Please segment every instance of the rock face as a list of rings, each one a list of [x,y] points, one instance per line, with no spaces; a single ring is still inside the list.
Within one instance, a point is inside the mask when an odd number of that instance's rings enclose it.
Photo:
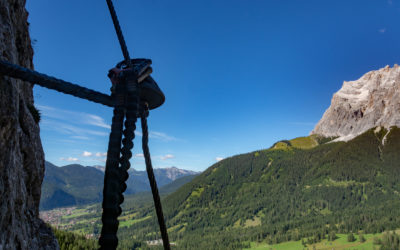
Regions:
[[[400,67],[395,64],[393,68],[387,66],[378,70],[369,72],[356,81],[344,82],[342,87],[338,92],[333,95],[331,106],[327,109],[322,118],[311,133],[326,136],[338,136],[338,140],[349,140],[371,128],[379,126],[387,128],[394,126],[400,127]]]
[[[59,249],[58,244],[51,231],[39,217],[39,206],[41,191],[41,186],[44,174],[44,155],[39,135],[38,116],[33,104],[32,84],[0,75],[0,210],[0,249]],[[1,0],[0,5],[0,58],[28,68],[33,68],[32,60],[33,52],[28,31],[27,14],[25,7],[25,0]]]
[[[168,168],[156,169],[155,172],[159,172],[159,175],[164,175],[168,178],[173,181],[184,176],[193,175],[199,174],[199,172],[191,171],[189,170],[179,169],[175,167],[172,167]]]

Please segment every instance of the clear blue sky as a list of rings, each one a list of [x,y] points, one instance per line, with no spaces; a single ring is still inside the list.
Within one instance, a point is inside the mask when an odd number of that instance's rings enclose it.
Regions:
[[[223,1],[204,0],[200,1],[175,0],[125,1],[120,0],[114,2],[131,56],[151,58],[153,62],[153,76],[166,95],[166,104],[150,113],[149,122],[151,132],[150,147],[155,167],[176,167],[194,170],[204,170],[219,159],[268,147],[279,140],[308,135],[330,104],[331,97],[341,86],[343,81],[354,80],[369,71],[400,62],[400,0],[310,1],[237,0]],[[34,44],[34,63],[36,70],[106,93],[110,87],[107,73],[122,57],[105,1],[61,1],[27,0],[31,38],[37,40]],[[57,165],[76,163],[87,165],[104,165],[104,153],[107,149],[108,136],[112,109],[39,87],[34,87],[35,104],[42,111],[41,133],[46,159]],[[141,156],[140,136],[135,141],[133,168],[144,169],[144,162]]]

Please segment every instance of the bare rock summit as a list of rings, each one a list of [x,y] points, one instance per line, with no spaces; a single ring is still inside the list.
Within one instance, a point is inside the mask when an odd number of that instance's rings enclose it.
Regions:
[[[396,64],[391,68],[388,66],[375,71],[371,71],[363,75],[359,80],[344,82],[342,88],[337,92],[333,96],[330,107],[326,110],[322,118],[317,124],[310,134],[316,134],[328,137],[340,137],[335,140],[347,141],[366,131],[374,127],[384,127],[389,129],[392,126],[400,127],[400,67]]]

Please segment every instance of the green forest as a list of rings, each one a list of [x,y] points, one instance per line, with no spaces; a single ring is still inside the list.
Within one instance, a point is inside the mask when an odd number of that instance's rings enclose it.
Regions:
[[[263,243],[271,245],[289,241],[303,241],[305,246],[324,240],[335,240],[336,234],[345,234],[350,242],[360,238],[359,234],[375,234],[400,228],[400,128],[393,127],[389,131],[382,129],[378,132],[372,129],[348,142],[329,142],[334,138],[324,138],[312,136],[278,142],[270,148],[228,158],[215,164],[194,179],[163,199],[164,213],[171,241],[176,244],[175,249],[239,249],[251,247],[252,243]],[[135,199],[128,199],[124,206],[119,229],[120,249],[146,248],[146,241],[160,239],[157,222],[151,201],[135,203]],[[398,243],[398,235],[389,234],[374,242],[384,249],[399,249],[390,247]],[[98,218],[93,226],[85,229],[98,235],[101,226]],[[100,213],[96,213],[85,217],[97,217]]]

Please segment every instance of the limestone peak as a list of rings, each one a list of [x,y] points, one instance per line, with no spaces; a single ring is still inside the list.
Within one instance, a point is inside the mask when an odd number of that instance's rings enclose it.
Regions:
[[[326,110],[322,118],[317,124],[310,134],[317,134],[325,136],[339,136],[338,140],[349,140],[371,128],[379,126],[389,128],[392,126],[400,127],[400,66],[396,64],[392,68],[387,66],[378,70],[371,71],[363,75],[360,79],[353,81],[344,81],[342,88],[337,92],[333,96],[330,107]]]

